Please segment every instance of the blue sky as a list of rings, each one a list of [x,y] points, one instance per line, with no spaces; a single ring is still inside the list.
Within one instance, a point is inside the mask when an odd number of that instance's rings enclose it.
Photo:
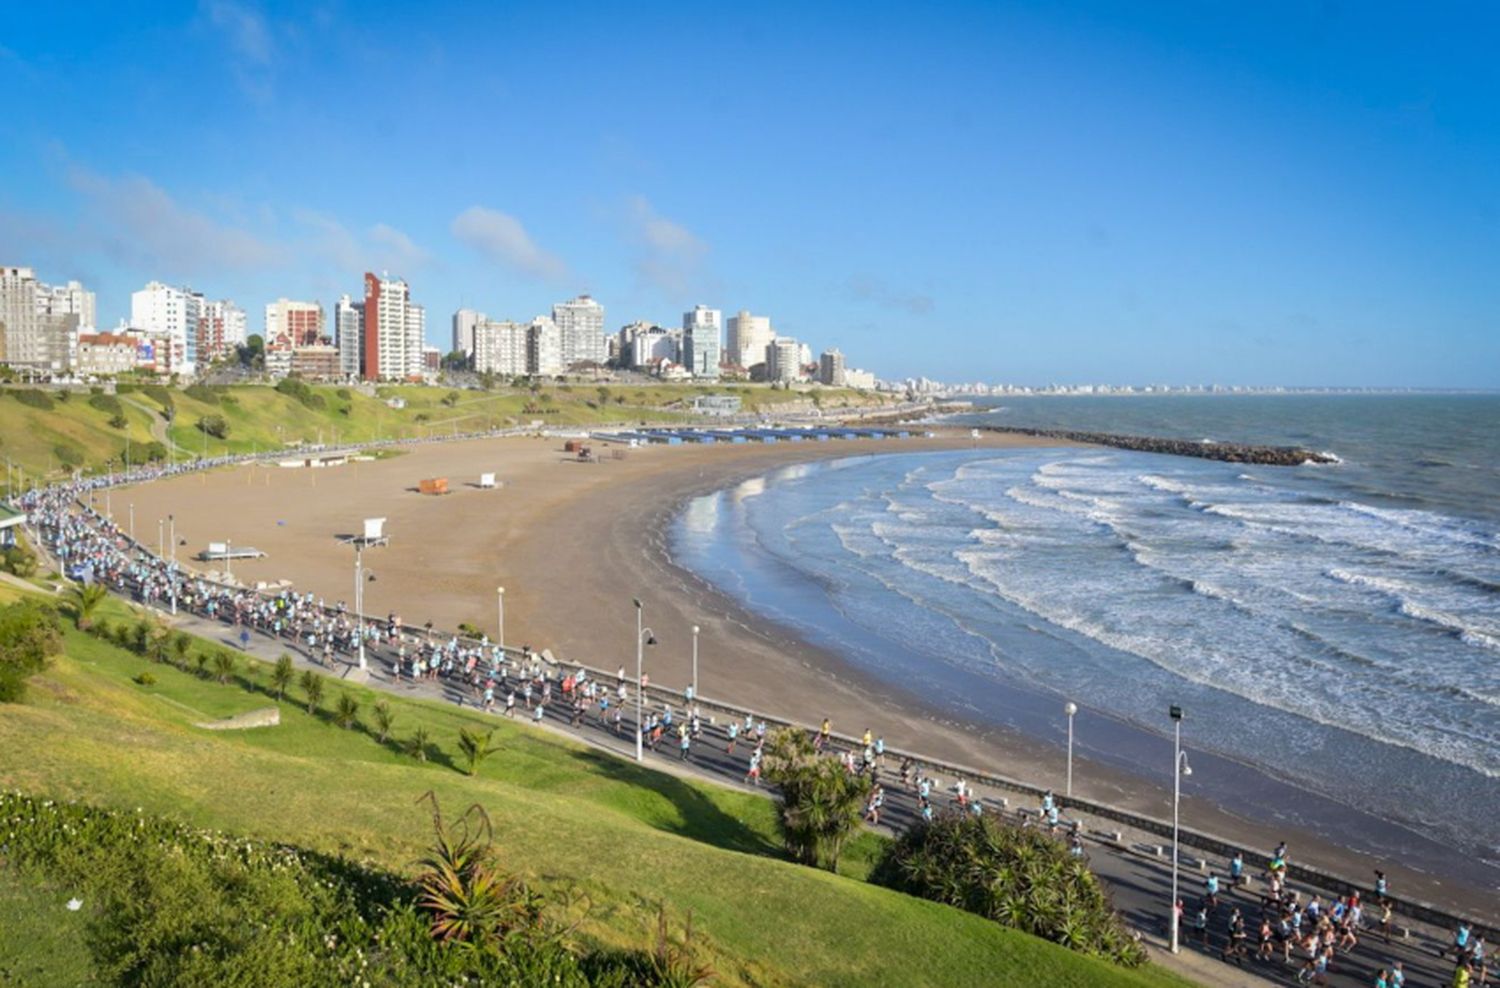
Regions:
[[[612,327],[639,318],[673,325],[695,302],[771,315],[776,328],[883,375],[1029,382],[1196,382],[1500,387],[1500,8],[1492,4],[1267,3],[1051,4],[357,4],[204,0],[200,2],[23,4],[0,22],[0,264],[32,264],[45,281],[81,278],[98,292],[102,324],[128,314],[129,292],[155,277],[244,304],[256,329],[264,303],[280,295],[332,302],[368,269],[405,276],[428,311],[430,339],[446,345],[450,313],[461,304],[525,319],[582,290],[602,300]]]

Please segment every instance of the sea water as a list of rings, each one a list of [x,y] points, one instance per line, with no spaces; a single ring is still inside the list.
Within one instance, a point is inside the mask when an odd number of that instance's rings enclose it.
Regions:
[[[958,720],[999,724],[1057,741],[1062,718],[1037,713],[1035,698],[1072,699],[1110,728],[1079,744],[1085,755],[1162,780],[1157,755],[1168,703],[1186,707],[1189,746],[1229,767],[1194,774],[1194,789],[1236,812],[1309,826],[1335,840],[1493,886],[1500,825],[1500,399],[1492,396],[1206,397],[1189,398],[1010,399],[966,421],[1307,446],[1337,455],[1336,466],[1260,467],[1099,448],[1053,448],[868,455],[788,468],[689,503],[673,536],[675,559],[745,604],[895,686],[918,692]]]

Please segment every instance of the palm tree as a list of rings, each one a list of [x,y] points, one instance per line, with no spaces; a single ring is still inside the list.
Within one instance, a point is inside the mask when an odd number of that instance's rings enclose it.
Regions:
[[[467,728],[460,728],[458,746],[468,774],[472,776],[476,774],[479,766],[488,756],[499,750],[499,746],[492,743],[494,729],[484,732]]]
[[[383,744],[389,735],[394,723],[395,715],[386,699],[381,699],[372,707],[378,742]]]
[[[421,762],[427,761],[429,745],[429,736],[426,729],[419,725],[402,745],[403,752]]]
[[[276,697],[278,701],[282,699],[287,688],[294,679],[294,672],[293,661],[288,654],[283,653],[276,661],[271,674],[271,684],[276,691]]]
[[[194,656],[194,662],[197,674],[202,677],[207,675],[207,667],[210,657],[209,652],[201,651]]]
[[[192,637],[184,632],[175,632],[171,639],[171,647],[175,657],[174,663],[177,667],[185,669],[186,665],[186,656],[192,645]]]
[[[337,701],[334,712],[334,721],[340,727],[346,729],[355,726],[358,722],[359,703],[349,692],[342,691]]]
[[[87,630],[93,626],[93,614],[108,595],[107,589],[100,583],[87,583],[73,588],[72,597],[76,626],[81,630]]]
[[[866,777],[849,773],[835,759],[819,757],[805,732],[790,727],[777,732],[767,747],[763,765],[764,776],[779,787],[780,798],[779,824],[788,852],[801,863],[834,871],[844,843],[859,825],[860,813],[868,796],[870,784]]]
[[[212,659],[212,665],[216,679],[221,684],[227,684],[236,670],[236,658],[230,653],[222,649],[215,652]]]
[[[314,713],[323,695],[323,680],[310,670],[305,670],[299,680],[299,684],[307,699],[307,713],[310,715]]]

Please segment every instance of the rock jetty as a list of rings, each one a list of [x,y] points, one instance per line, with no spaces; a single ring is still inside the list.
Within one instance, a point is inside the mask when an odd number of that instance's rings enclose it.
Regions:
[[[1193,457],[1237,463],[1283,466],[1296,466],[1308,463],[1329,464],[1338,462],[1336,457],[1295,447],[1236,444],[1065,430],[996,426],[983,426],[987,431],[1063,440],[1080,443],[1113,447],[1136,451]]]

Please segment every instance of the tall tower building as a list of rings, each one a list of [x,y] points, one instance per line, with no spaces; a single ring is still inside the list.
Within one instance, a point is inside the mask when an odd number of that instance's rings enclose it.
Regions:
[[[474,309],[462,308],[455,312],[452,318],[452,352],[462,351],[466,356],[474,357],[476,348],[475,332],[478,326],[487,321],[487,315]]]
[[[353,302],[348,294],[341,296],[334,309],[334,326],[339,357],[339,373],[346,378],[362,377],[362,346],[363,302]]]
[[[797,340],[787,337],[778,337],[768,346],[766,364],[767,380],[786,383],[794,382],[801,377],[800,345]]]
[[[741,311],[729,320],[728,345],[729,354],[736,364],[747,369],[767,361],[767,349],[775,338],[769,317],[755,316],[745,310]]]
[[[527,374],[543,376],[560,374],[567,369],[562,358],[561,333],[554,320],[546,316],[538,316],[527,326]]]
[[[377,277],[372,273],[366,273],[361,332],[361,376],[367,380],[401,380],[423,374],[422,348],[425,329],[425,310],[411,303],[409,287],[404,280]]]
[[[197,372],[199,327],[204,315],[205,300],[202,294],[187,288],[178,288],[154,281],[132,294],[130,327],[168,337],[172,349],[170,366],[176,371],[191,375]]]
[[[722,357],[722,311],[699,305],[690,312],[685,313],[683,319],[683,345],[682,362],[688,371],[696,377],[707,378],[717,378]]]
[[[843,354],[837,348],[822,352],[819,363],[819,379],[822,384],[830,386],[841,387],[845,386],[845,360]]]
[[[325,335],[324,310],[320,303],[289,300],[282,298],[265,306],[264,339],[269,345],[285,334],[292,348],[317,345]]]
[[[231,300],[205,300],[202,304],[202,314],[197,327],[196,353],[198,362],[204,366],[224,356],[247,340],[248,336],[246,313]]]
[[[511,321],[484,320],[475,327],[473,333],[473,365],[475,370],[482,373],[488,372],[508,377],[522,376],[528,374],[528,348],[529,326]]]
[[[553,306],[552,320],[556,325],[560,335],[561,358],[564,370],[583,362],[604,363],[608,354],[604,334],[604,307],[590,296],[582,294],[576,298]]]

